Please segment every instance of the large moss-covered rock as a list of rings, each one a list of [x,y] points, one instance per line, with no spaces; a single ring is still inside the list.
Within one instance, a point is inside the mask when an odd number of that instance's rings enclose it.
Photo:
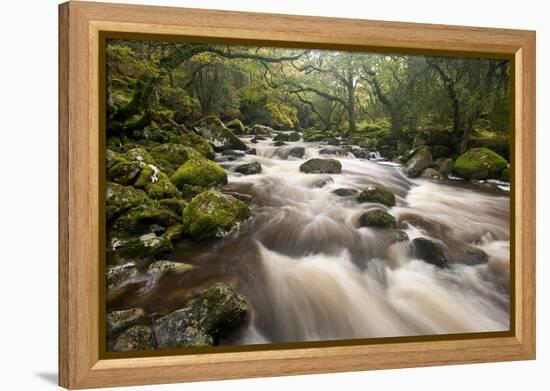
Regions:
[[[131,309],[114,311],[107,313],[107,334],[110,335],[126,328],[137,323],[139,321],[145,316],[144,310],[140,308],[133,308]]]
[[[155,165],[150,164],[143,167],[133,186],[144,190],[148,195],[150,197],[154,199],[175,198],[179,198],[180,193],[175,185],[170,180],[167,175],[160,171]]]
[[[341,173],[342,169],[342,165],[338,160],[334,159],[328,159],[314,158],[308,160],[300,165],[300,172],[319,174],[337,174]]]
[[[409,160],[404,168],[404,171],[409,177],[414,178],[419,176],[425,169],[429,167],[433,164],[433,160],[428,148],[421,148],[415,153],[413,157]]]
[[[108,181],[106,191],[106,208],[107,218],[110,219],[117,215],[118,215],[127,210],[143,203],[147,202],[148,198],[144,191],[128,186],[124,186]]]
[[[214,149],[221,151],[226,149],[245,150],[247,149],[246,144],[239,139],[229,128],[227,128],[219,118],[215,116],[210,116],[202,119],[193,124],[195,131],[210,142]]]
[[[246,130],[246,128],[243,124],[239,119],[234,119],[226,123],[226,126],[230,129],[237,135],[244,135]]]
[[[200,152],[193,148],[179,144],[167,143],[158,146],[152,149],[150,153],[154,156],[159,168],[169,176],[173,174],[182,164],[191,159],[204,159],[204,156]]]
[[[251,162],[253,163],[248,163],[240,165],[235,168],[235,171],[244,175],[249,175],[258,174],[262,172],[262,167],[260,163],[258,162]]]
[[[246,204],[231,196],[220,192],[216,190],[211,189],[196,196],[188,205],[183,212],[183,225],[185,234],[195,240],[200,240],[222,236],[228,232],[240,222],[249,217],[250,213]]]
[[[107,172],[107,178],[111,181],[124,185],[131,185],[136,181],[143,167],[156,164],[154,159],[144,148],[132,148],[126,152],[115,157],[113,161],[110,162],[110,167]]]
[[[211,346],[217,344],[220,339],[228,336],[247,322],[249,308],[245,298],[226,285],[218,285],[208,289],[192,304],[157,320],[155,324],[155,334],[160,348],[196,347],[205,346]]]
[[[456,159],[453,169],[454,173],[464,178],[482,180],[482,179],[499,178],[502,171],[506,168],[507,164],[506,159],[487,148],[482,147],[471,149]]]
[[[377,203],[391,207],[396,205],[396,201],[395,196],[390,192],[378,186],[372,185],[368,185],[362,192],[357,195],[356,200],[359,202],[370,202]]]
[[[139,175],[141,171],[142,166],[140,162],[134,161],[128,161],[122,158],[117,158],[112,164],[111,168],[107,172],[107,176],[108,180],[112,181],[125,186],[133,184]]]
[[[445,267],[447,264],[447,260],[441,246],[434,242],[428,239],[424,238],[415,238],[411,243],[411,249],[413,256],[426,262],[434,265],[438,267]]]
[[[112,350],[116,352],[121,352],[136,351],[149,350],[153,349],[153,335],[150,327],[143,325],[135,325],[124,331],[118,336],[113,346]]]
[[[179,189],[184,190],[184,186],[215,187],[227,184],[227,175],[224,169],[216,163],[201,157],[202,158],[191,159],[182,164],[170,178],[170,179]]]
[[[213,160],[215,156],[214,150],[208,141],[203,137],[198,134],[194,133],[188,133],[179,137],[178,142],[185,146],[193,148],[199,152],[208,159]]]
[[[396,221],[394,217],[387,212],[381,209],[374,209],[363,213],[359,218],[358,222],[361,227],[389,228],[396,228]]]
[[[167,228],[180,223],[182,218],[168,209],[156,207],[146,204],[142,204],[126,212],[114,221],[111,227],[111,233],[116,232],[122,235],[138,235],[155,231],[163,233]]]
[[[154,259],[167,254],[174,250],[171,240],[172,236],[167,233],[159,236],[155,233],[151,232],[142,235],[138,237],[130,237],[122,235],[119,237],[115,235],[111,235],[107,252],[107,263],[110,265],[120,265],[131,261],[141,265],[147,265]]]

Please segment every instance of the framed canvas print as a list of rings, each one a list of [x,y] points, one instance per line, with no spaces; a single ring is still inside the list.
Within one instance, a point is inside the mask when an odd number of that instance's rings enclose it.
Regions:
[[[69,388],[83,388],[528,359],[535,358],[535,32],[526,31],[79,2],[60,4],[60,385]]]

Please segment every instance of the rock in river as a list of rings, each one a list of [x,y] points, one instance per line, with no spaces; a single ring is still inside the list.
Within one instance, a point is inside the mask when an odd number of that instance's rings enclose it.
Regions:
[[[262,169],[261,164],[257,162],[251,162],[253,163],[249,163],[237,166],[234,171],[244,175],[248,175],[257,174],[261,173]]]
[[[326,159],[314,158],[305,162],[300,165],[300,172],[319,174],[340,174],[342,171],[342,165],[338,160],[334,159]]]
[[[434,265],[440,267],[444,267],[447,265],[447,261],[441,246],[432,241],[428,239],[422,238],[415,238],[411,243],[411,248],[413,256],[426,262]]]
[[[153,335],[150,327],[143,325],[136,325],[122,332],[117,338],[113,346],[113,351],[118,352],[136,351],[153,349]]]
[[[415,153],[413,157],[409,160],[404,168],[405,173],[412,178],[418,177],[425,169],[429,167],[433,164],[433,160],[428,148],[421,148]]]
[[[144,309],[139,308],[133,308],[131,309],[114,311],[107,313],[107,334],[110,335],[126,328],[136,323],[142,319],[145,315]]]
[[[396,221],[394,217],[385,211],[381,209],[373,209],[375,210],[370,210],[362,214],[359,218],[359,225],[362,227],[388,228],[396,228]]]
[[[396,202],[395,197],[392,193],[380,187],[372,185],[368,185],[357,197],[356,200],[359,202],[369,202],[378,203],[390,207],[395,206]]]
[[[456,159],[453,169],[454,173],[464,178],[480,180],[484,179],[499,178],[502,172],[507,166],[506,160],[501,156],[489,149],[484,147],[471,149]]]
[[[157,338],[159,348],[195,347],[215,345],[220,338],[224,338],[247,322],[249,308],[246,299],[227,285],[218,285],[208,289],[192,304],[157,320],[155,324],[155,334]]]

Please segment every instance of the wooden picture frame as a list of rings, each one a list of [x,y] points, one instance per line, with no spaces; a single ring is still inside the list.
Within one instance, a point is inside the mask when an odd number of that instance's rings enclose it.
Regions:
[[[265,14],[71,1],[59,6],[59,325],[59,384],[69,389],[303,374],[530,359],[535,359],[535,32],[530,31]],[[324,347],[308,347],[127,358],[102,358],[99,350],[101,315],[99,298],[102,285],[99,269],[102,249],[101,220],[103,185],[100,180],[104,159],[100,156],[99,59],[101,33],[109,32],[223,39],[242,42],[326,48],[346,48],[426,54],[448,53],[507,57],[513,62],[514,110],[512,197],[513,243],[511,247],[513,283],[511,332],[499,337],[421,339],[415,342],[404,342],[400,340]]]

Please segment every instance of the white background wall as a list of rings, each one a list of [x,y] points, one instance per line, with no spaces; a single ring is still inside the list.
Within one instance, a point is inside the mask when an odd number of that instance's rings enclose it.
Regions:
[[[1,390],[36,390],[56,388],[57,358],[57,0],[28,0],[23,1],[5,1],[1,3],[0,88],[0,228],[1,232],[0,271],[0,359],[2,363],[0,379]],[[538,361],[518,362],[279,378],[201,383],[151,387],[157,390],[185,389],[190,391],[225,390],[325,389],[412,390],[530,390],[548,389],[550,365],[548,337],[550,307],[548,303],[550,242],[547,234],[549,213],[550,188],[546,174],[550,167],[550,142],[547,129],[549,118],[549,23],[544,1],[465,0],[448,2],[442,1],[373,0],[369,1],[337,0],[330,1],[312,0],[157,0],[135,1],[133,3],[266,12],[497,27],[531,29],[537,30],[538,68],[537,98],[538,102],[537,131],[538,201],[538,282],[537,295]]]

